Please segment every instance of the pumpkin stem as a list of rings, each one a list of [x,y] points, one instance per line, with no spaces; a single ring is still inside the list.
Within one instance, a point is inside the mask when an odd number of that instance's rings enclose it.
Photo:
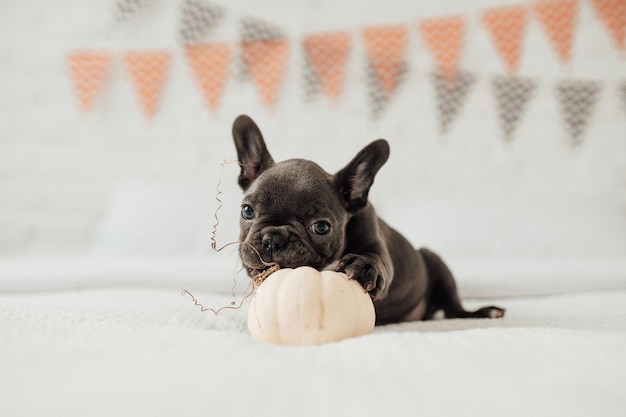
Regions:
[[[254,283],[256,287],[260,286],[268,276],[277,271],[281,268],[278,264],[273,264],[266,270],[256,275],[252,278]]]

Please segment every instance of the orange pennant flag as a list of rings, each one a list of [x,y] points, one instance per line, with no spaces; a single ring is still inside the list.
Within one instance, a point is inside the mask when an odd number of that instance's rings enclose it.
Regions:
[[[147,117],[152,117],[155,115],[170,64],[170,53],[166,51],[133,51],[125,54],[124,60],[142,110]]]
[[[77,98],[80,110],[86,112],[92,108],[95,99],[103,84],[112,61],[112,54],[105,51],[75,51],[67,55],[67,62]]]
[[[561,63],[567,64],[571,61],[574,32],[578,10],[578,0],[539,0],[535,5],[534,9],[537,16],[544,28]]]
[[[218,44],[200,44],[188,46],[185,51],[188,63],[192,71],[194,77],[202,91],[204,99],[211,110],[216,110],[223,92],[228,76],[228,70],[230,65],[231,49],[229,45],[224,43]]]
[[[373,69],[381,84],[382,89],[388,95],[394,91],[399,83],[399,79],[401,75],[405,59],[405,51],[408,38],[408,31],[404,25],[395,25],[391,26],[381,26],[365,28],[362,33],[367,53]]]
[[[335,32],[331,33],[313,34],[306,36],[303,42],[305,51],[325,94],[332,99],[337,99],[341,92],[347,64],[348,57],[351,47],[351,40],[348,32]]]
[[[623,55],[626,51],[626,0],[593,0],[593,3],[598,14],[603,21],[610,35],[613,39],[618,49]]]
[[[433,56],[438,70],[444,75],[445,79],[449,82],[453,81],[457,74],[465,32],[465,19],[461,16],[450,16],[452,17],[435,18],[422,21],[419,26],[422,36]]]
[[[482,20],[490,34],[495,45],[498,53],[506,66],[507,70],[510,74],[515,74],[519,69],[519,63],[521,55],[522,45],[527,23],[528,8],[524,5],[518,5],[485,10],[482,16]]]
[[[283,38],[276,39],[245,41],[241,44],[243,58],[248,68],[250,74],[260,94],[263,104],[268,107],[272,107],[276,104],[278,97],[278,93],[284,72],[288,54],[288,41]]]

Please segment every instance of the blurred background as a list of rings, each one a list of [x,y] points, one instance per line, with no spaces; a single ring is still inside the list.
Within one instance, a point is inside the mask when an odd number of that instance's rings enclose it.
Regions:
[[[164,0],[32,1],[2,0],[0,18],[0,254],[5,273],[18,280],[28,266],[41,260],[145,259],[160,262],[169,259],[209,260],[212,266],[237,264],[234,247],[224,259],[211,251],[210,238],[222,161],[236,158],[230,130],[235,117],[244,112],[256,120],[276,161],[299,156],[316,161],[331,173],[339,169],[370,141],[382,137],[391,142],[391,158],[379,173],[370,195],[380,215],[417,246],[427,245],[447,259],[466,259],[484,262],[554,262],[565,266],[626,260],[626,2],[619,0],[466,1],[362,0],[267,0],[245,1]],[[240,191],[235,185],[238,168],[232,164],[224,166],[218,244],[237,241]],[[210,266],[197,275],[210,275]]]

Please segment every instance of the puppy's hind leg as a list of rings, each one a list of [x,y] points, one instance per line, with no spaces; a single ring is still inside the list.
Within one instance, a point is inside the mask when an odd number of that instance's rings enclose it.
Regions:
[[[501,308],[493,306],[483,307],[475,311],[466,311],[461,304],[456,285],[451,272],[439,256],[427,249],[423,248],[418,251],[422,256],[425,262],[431,282],[430,289],[429,305],[425,315],[425,319],[431,319],[437,311],[443,310],[446,318],[500,318],[504,316],[505,310]]]

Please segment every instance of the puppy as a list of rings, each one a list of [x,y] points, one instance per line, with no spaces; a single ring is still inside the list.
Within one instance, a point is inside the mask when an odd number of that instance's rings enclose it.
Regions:
[[[342,169],[334,175],[328,173],[315,163],[304,159],[292,159],[277,163],[271,158],[260,130],[251,118],[242,114],[234,122],[232,132],[241,168],[238,183],[244,192],[241,208],[240,233],[240,257],[249,275],[253,277],[267,269],[267,263],[275,263],[284,268],[294,268],[307,265],[320,270],[333,270],[346,273],[350,279],[356,279],[374,301],[377,325],[407,321],[431,319],[437,311],[442,310],[447,318],[502,318],[505,310],[492,306],[469,312],[462,307],[452,274],[441,259],[434,253],[424,248],[415,250],[403,236],[378,217],[367,197],[377,172],[388,158],[390,150],[387,141],[380,139],[366,146]]]

